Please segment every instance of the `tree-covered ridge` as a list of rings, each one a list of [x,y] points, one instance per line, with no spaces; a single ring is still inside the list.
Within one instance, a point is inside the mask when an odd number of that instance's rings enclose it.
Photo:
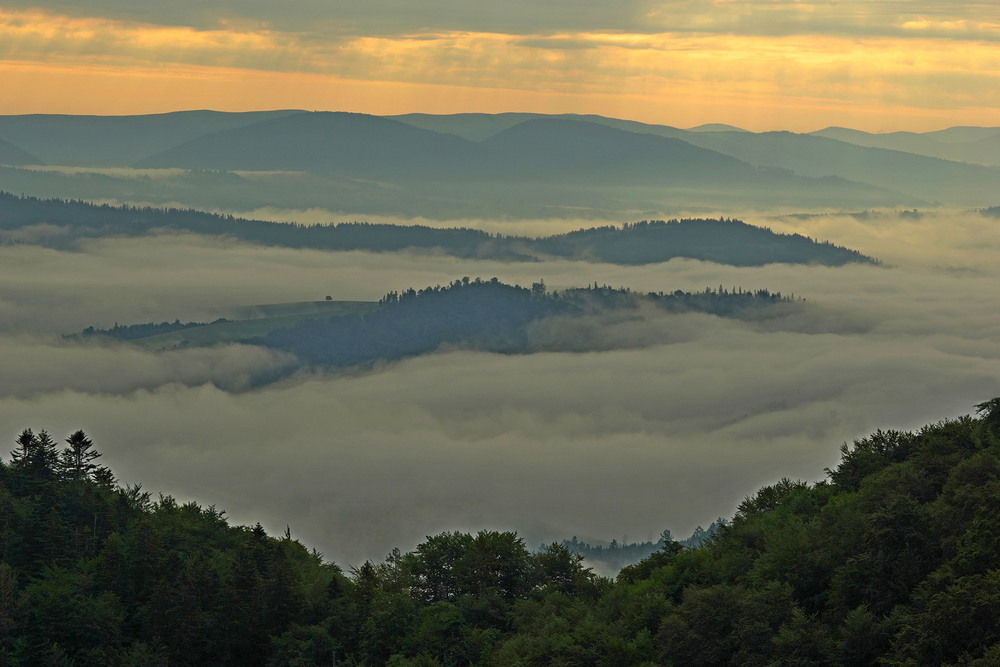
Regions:
[[[528,288],[504,283],[494,277],[488,280],[464,277],[447,285],[388,292],[380,301],[376,310],[360,315],[307,321],[294,327],[273,332],[255,342],[294,353],[309,363],[340,367],[371,364],[377,361],[394,360],[427,353],[446,347],[516,354],[538,351],[532,344],[529,327],[549,316],[572,317],[637,307],[641,303],[649,303],[668,312],[702,312],[722,316],[737,317],[748,311],[793,301],[792,297],[768,291],[718,288],[695,293],[681,291],[640,294],[627,289],[596,285],[550,293],[542,280]]]
[[[690,219],[663,221],[643,221],[631,224],[583,229],[567,234],[536,238],[496,234],[465,228],[436,228],[420,225],[379,224],[360,222],[313,225],[268,222],[182,209],[100,205],[83,202],[26,197],[0,192],[0,242],[17,243],[29,238],[34,242],[59,246],[76,243],[80,238],[111,236],[139,236],[163,229],[229,237],[264,245],[338,251],[359,250],[382,252],[412,249],[441,252],[458,257],[510,261],[534,261],[548,257],[627,264],[647,264],[682,257],[742,266],[753,266],[776,262],[825,264],[837,266],[853,262],[878,263],[860,252],[794,234],[781,234],[734,219]]]
[[[153,322],[122,325],[116,322],[112,328],[106,329],[101,329],[91,326],[84,329],[80,334],[84,337],[103,336],[119,340],[133,340],[206,325],[206,323],[192,322],[182,322],[177,318],[173,322],[165,321],[158,323]],[[227,322],[226,318],[219,318],[212,323],[218,323]]]
[[[139,485],[119,486],[109,469],[94,463],[100,455],[83,431],[72,433],[62,451],[47,432],[23,431],[7,461],[0,461],[0,664],[16,666],[53,665],[382,665],[404,644],[481,658],[510,629],[513,602],[543,589],[595,596],[599,584],[574,555],[555,544],[531,554],[520,537],[511,532],[447,533],[432,538],[407,555],[395,552],[382,564],[365,563],[347,575],[290,537],[270,538],[261,527],[229,526],[223,512],[162,496],[155,502]],[[457,621],[464,625],[466,613],[473,615],[476,631],[459,646],[445,646]]]
[[[531,553],[513,532],[441,533],[406,554],[394,550],[382,563],[367,562],[345,573],[289,537],[271,538],[259,527],[230,527],[223,512],[163,497],[155,502],[137,486],[119,486],[84,433],[72,433],[62,451],[46,432],[23,431],[8,461],[0,463],[0,662],[9,665],[352,665],[356,666],[535,665],[995,665],[1000,657],[1000,398],[980,404],[980,416],[943,421],[913,432],[881,431],[843,447],[841,463],[817,484],[782,479],[746,498],[731,521],[720,523],[702,546],[686,546],[665,537],[658,551],[610,580],[594,576],[566,546],[557,543]]]
[[[856,251],[796,234],[775,233],[769,228],[750,225],[735,219],[720,219],[644,220],[639,222],[581,230],[537,240],[537,247],[542,253],[560,257],[588,257],[594,260],[618,264],[647,264],[674,257],[685,257],[739,266],[757,266],[770,263],[813,263],[831,265],[841,265],[854,262],[873,263],[877,261]]]

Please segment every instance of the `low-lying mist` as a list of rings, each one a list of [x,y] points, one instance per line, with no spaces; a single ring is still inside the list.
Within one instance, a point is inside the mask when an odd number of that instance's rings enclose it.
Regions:
[[[679,536],[732,512],[742,497],[783,476],[815,480],[838,461],[840,444],[879,428],[907,428],[969,412],[974,404],[1000,394],[1000,250],[995,221],[973,213],[939,212],[915,216],[882,215],[746,219],[783,232],[799,232],[875,255],[889,265],[831,267],[776,265],[747,269],[687,260],[637,267],[572,262],[498,263],[422,254],[331,253],[251,246],[187,235],[87,241],[76,253],[25,245],[0,248],[0,434],[11,445],[22,428],[46,429],[60,439],[79,427],[88,432],[122,481],[225,509],[235,522],[262,522],[273,534],[285,530],[344,565],[382,556],[393,546],[409,549],[429,534],[454,529],[506,528],[519,530],[531,543],[560,538],[645,540],[667,527]],[[531,329],[532,344],[543,353],[509,356],[455,350],[398,362],[360,373],[303,371],[260,389],[247,389],[254,374],[289,369],[292,359],[249,345],[158,352],[61,338],[84,327],[178,319],[208,321],[250,304],[324,299],[375,300],[390,290],[446,283],[467,274],[527,285],[542,278],[551,289],[598,283],[644,291],[763,288],[807,298],[800,307],[750,321],[640,311],[610,320],[548,321]]]

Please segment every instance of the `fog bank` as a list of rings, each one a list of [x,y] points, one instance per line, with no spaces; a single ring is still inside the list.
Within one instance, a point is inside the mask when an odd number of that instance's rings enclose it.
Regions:
[[[10,445],[21,428],[47,429],[60,439],[79,427],[88,432],[121,480],[222,508],[237,522],[261,522],[274,534],[290,525],[293,535],[345,565],[383,556],[391,547],[411,548],[426,535],[453,529],[510,528],[527,536],[530,544],[557,538],[645,540],[667,527],[678,536],[731,511],[746,494],[783,476],[815,480],[838,461],[840,443],[881,428],[908,428],[970,412],[974,404],[1000,394],[1000,250],[994,222],[975,215],[944,213],[913,219],[890,216],[868,221],[839,216],[771,222],[775,231],[801,231],[878,256],[893,267],[769,266],[744,270],[684,259],[640,268],[566,262],[511,264],[412,254],[333,253],[263,248],[183,235],[88,242],[79,253],[24,246],[0,248],[0,434]],[[447,282],[465,274],[527,284],[542,277],[551,290],[596,282],[648,291],[743,286],[803,295],[801,307],[745,322],[697,314],[675,316],[642,312],[610,321],[543,322],[530,333],[537,348],[591,350],[511,356],[455,351],[389,364],[367,373],[303,373],[261,389],[242,391],[253,372],[284,367],[288,359],[253,346],[231,346],[164,353],[63,340],[58,334],[120,322],[213,319],[240,305],[324,298],[376,299],[389,290]]]

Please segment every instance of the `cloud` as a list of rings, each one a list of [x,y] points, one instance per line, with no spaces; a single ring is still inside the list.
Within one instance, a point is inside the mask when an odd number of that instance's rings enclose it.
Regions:
[[[943,35],[980,35],[996,26],[983,18],[993,15],[991,2],[950,3],[939,0],[918,0],[901,3],[890,0],[768,0],[563,0],[541,4],[518,0],[499,6],[484,2],[453,0],[428,0],[417,5],[406,0],[377,0],[351,4],[304,0],[282,5],[255,0],[214,4],[210,7],[181,3],[151,5],[119,0],[96,3],[49,0],[41,4],[14,0],[6,6],[23,11],[38,9],[79,18],[104,17],[119,21],[164,26],[182,26],[198,30],[279,31],[328,37],[343,35],[388,36],[448,31],[504,33],[514,35],[542,35],[570,31],[602,31],[628,33],[689,32],[736,35],[838,34],[854,36],[891,35],[916,28],[941,27]]]
[[[783,129],[772,119],[783,110],[814,115],[824,109],[830,125],[868,114],[943,119],[941,111],[982,116],[1000,103],[994,78],[1000,69],[999,24],[982,20],[982,6],[910,2],[905,13],[894,2],[722,2],[710,0],[683,2],[567,2],[486,8],[476,3],[442,1],[428,4],[386,0],[344,6],[306,2],[290,6],[247,2],[217,11],[137,8],[134,2],[95,7],[49,3],[44,10],[12,7],[0,11],[0,61],[7,61],[9,84],[16,97],[44,95],[24,89],[37,77],[22,81],[18,69],[43,62],[46,75],[66,82],[91,77],[131,81],[128,86],[170,88],[175,100],[195,97],[194,106],[352,108],[379,113],[437,109],[443,90],[396,88],[397,107],[388,107],[383,93],[360,85],[449,86],[452,112],[482,106],[507,109],[531,103],[537,109],[592,111],[684,124],[677,116],[680,100],[695,124],[714,119],[731,120],[760,105],[770,109],[770,129]],[[263,83],[269,73],[281,74],[287,81]],[[104,84],[87,81],[88,89],[104,91]],[[547,102],[532,97],[542,92]]]
[[[840,444],[880,428],[909,428],[970,412],[974,404],[1000,394],[1000,302],[994,220],[968,213],[943,211],[909,218],[892,215],[757,218],[778,231],[797,231],[877,254],[894,268],[786,266],[738,268],[684,260],[643,267],[557,262],[506,264],[413,254],[330,253],[262,248],[183,235],[95,241],[72,253],[22,246],[0,248],[0,322],[4,322],[0,435],[11,443],[22,428],[47,429],[59,438],[80,427],[88,432],[122,480],[226,509],[235,522],[262,522],[274,534],[291,525],[292,534],[344,564],[380,557],[392,547],[411,548],[430,533],[491,527],[517,529],[533,544],[560,537],[643,540],[667,527],[678,535],[732,512],[744,496],[782,476],[816,480],[838,460]],[[404,361],[364,373],[303,373],[257,390],[232,391],[254,370],[280,367],[284,359],[255,348],[239,346],[158,354],[127,348],[69,343],[51,335],[91,324],[218,316],[223,307],[319,297],[374,299],[388,290],[446,282],[462,275],[494,276],[524,285],[543,277],[551,289],[597,282],[650,291],[726,286],[761,287],[806,296],[803,306],[746,322],[695,314],[670,316],[651,311],[601,321],[549,322],[532,331],[538,354],[511,356],[455,351]]]
[[[114,63],[119,67],[141,63],[165,62],[281,70],[294,69],[301,65],[301,47],[297,47],[292,36],[263,30],[219,29],[197,29],[182,25],[161,25],[104,18],[99,11],[90,16],[72,16],[36,10],[16,11],[0,10],[0,60],[71,61]]]
[[[192,386],[211,384],[229,391],[244,390],[263,378],[275,375],[295,366],[295,361],[292,356],[257,347],[244,345],[228,345],[194,349],[154,352],[128,345],[118,345],[97,341],[73,341],[52,337],[28,336],[0,336],[0,400],[14,397],[26,398],[65,391],[120,396],[173,384]]]

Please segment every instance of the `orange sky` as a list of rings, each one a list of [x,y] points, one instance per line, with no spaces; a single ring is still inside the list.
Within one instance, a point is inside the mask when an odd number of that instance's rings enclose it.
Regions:
[[[592,113],[685,127],[719,121],[754,130],[787,129],[806,132],[834,124],[872,131],[937,129],[953,125],[1000,125],[1000,20],[927,18],[921,15],[884,15],[881,30],[864,30],[858,14],[839,13],[848,28],[824,31],[801,17],[803,2],[770,2],[790,14],[768,14],[768,20],[789,28],[762,31],[750,0],[703,0],[706,10],[683,19],[700,28],[658,30],[648,2],[632,30],[583,29],[533,31],[512,26],[503,31],[424,27],[361,25],[347,32],[329,29],[281,29],[268,21],[201,20],[140,20],[50,9],[0,9],[0,113],[136,114],[202,108],[234,111],[283,108],[359,111],[378,114],[524,111]],[[727,7],[748,12],[740,25],[732,25]]]

